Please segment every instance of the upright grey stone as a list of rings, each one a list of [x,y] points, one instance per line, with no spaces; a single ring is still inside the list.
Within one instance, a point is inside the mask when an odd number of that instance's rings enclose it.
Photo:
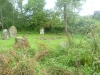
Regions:
[[[40,30],[40,34],[43,35],[44,35],[44,28],[43,26]]]
[[[62,42],[61,41],[60,46],[63,48],[67,47],[67,42]]]
[[[3,39],[5,39],[3,40],[9,39],[9,34],[7,29],[5,29],[2,31],[1,38]]]
[[[30,48],[30,47],[29,43],[27,39],[23,37],[15,37],[15,41],[14,48]]]
[[[15,26],[11,26],[9,29],[10,37],[16,37],[17,35],[17,30]]]

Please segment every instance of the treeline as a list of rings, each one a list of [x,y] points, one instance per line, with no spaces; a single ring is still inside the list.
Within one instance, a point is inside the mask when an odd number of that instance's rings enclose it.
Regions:
[[[87,0],[57,0],[55,6],[55,8],[51,9],[46,9],[44,8],[46,3],[45,0],[28,0],[26,4],[24,4],[24,1],[26,0],[0,0],[0,22],[1,22],[3,26],[0,26],[1,30],[3,28],[7,28],[7,29],[11,26],[13,25],[17,27],[17,29],[22,31],[26,30],[31,31],[38,31],[41,27],[45,27],[46,32],[54,32],[58,33],[59,32],[63,32],[64,30],[65,25],[64,24],[64,19],[63,15],[64,13],[63,8],[65,1],[66,3],[66,8],[67,16],[66,14],[67,18],[68,28],[71,33],[77,31],[78,31],[83,27],[89,24],[87,20],[85,18],[89,17],[87,16],[85,17],[83,17],[79,16],[79,12],[81,8],[82,4]],[[100,12],[94,12],[94,13],[93,17],[90,16],[88,16],[92,18],[91,19],[93,18],[97,20],[99,19],[97,15]]]

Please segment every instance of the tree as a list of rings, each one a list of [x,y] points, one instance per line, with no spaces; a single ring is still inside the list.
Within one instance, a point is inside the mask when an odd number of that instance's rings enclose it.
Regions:
[[[93,18],[94,19],[100,21],[100,11],[94,11]]]
[[[2,28],[8,28],[11,24],[12,26],[12,15],[13,7],[11,3],[7,0],[0,0],[0,4],[1,2],[0,7],[0,20],[2,23],[4,27]]]
[[[73,31],[68,28],[69,26],[70,28],[71,24],[75,25],[75,23],[76,15],[79,13],[77,13],[80,9],[81,4],[82,5],[81,1],[86,1],[84,0],[57,0],[56,5],[56,11],[60,12],[59,15],[62,16],[64,15],[63,20],[64,18],[65,26],[65,33],[66,33],[69,44],[71,44],[71,40],[70,35],[68,30]],[[64,10],[64,11],[63,12],[63,10]]]
[[[63,6],[66,5],[65,8],[64,14],[65,12],[66,14],[64,17],[66,17],[67,22],[68,26],[66,27],[71,27],[69,26],[73,24],[74,25],[76,23],[75,20],[78,13],[78,11],[82,8],[80,8],[82,4],[82,1],[86,1],[84,0],[57,0],[56,5],[56,11],[58,11],[60,16],[63,17],[63,11]],[[61,18],[63,19],[65,18]]]
[[[45,20],[46,22],[46,14],[44,10],[45,0],[28,0],[28,2],[25,6],[25,12],[27,19],[27,21],[29,22],[28,25],[29,23],[28,27],[32,30],[34,29],[38,30],[42,25],[43,27]]]

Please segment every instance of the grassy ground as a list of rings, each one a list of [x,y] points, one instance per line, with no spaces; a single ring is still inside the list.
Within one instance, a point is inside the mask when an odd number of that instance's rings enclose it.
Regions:
[[[67,42],[67,38],[66,35],[62,34],[61,35],[53,34],[46,34],[43,36],[42,36],[38,34],[31,34],[33,33],[26,35],[25,38],[27,38],[29,42],[29,43],[31,46],[31,48],[37,49],[37,43],[43,43],[50,47],[51,48],[53,48],[57,46],[60,46],[60,43],[63,42]],[[0,39],[0,49],[3,49],[12,48],[15,42],[15,38],[14,37],[10,37],[8,40],[4,40]],[[75,37],[71,40],[75,42],[73,43],[79,44],[81,40],[82,36],[78,35],[77,36],[73,36]],[[17,35],[23,37],[24,34],[19,34]],[[82,39],[82,42],[85,43],[86,43],[86,41]]]
[[[78,34],[73,36],[73,38],[71,38],[71,42],[72,44],[64,48],[60,47],[60,43],[63,42],[67,42],[67,37],[63,34],[58,35],[56,34],[46,34],[43,36],[42,36],[38,34],[32,34],[32,33],[25,36],[28,40],[31,46],[31,48],[29,49],[24,49],[26,50],[20,49],[12,49],[13,45],[15,41],[15,39],[13,38],[8,39],[10,40],[1,40],[0,38],[0,65],[1,63],[0,70],[0,75],[91,75],[95,74],[100,75],[100,71],[99,73],[100,67],[100,62],[99,64],[100,59],[99,54],[100,56],[99,45],[99,40],[98,42],[96,41],[95,43],[94,39],[89,39],[85,36],[79,35]],[[19,36],[23,36],[24,34],[21,33],[17,35]],[[5,73],[7,74],[4,74]]]

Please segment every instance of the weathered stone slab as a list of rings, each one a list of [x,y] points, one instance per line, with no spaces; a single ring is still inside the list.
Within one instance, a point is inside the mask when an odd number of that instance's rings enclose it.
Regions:
[[[67,46],[67,42],[61,42],[60,45],[62,48],[66,48]]]
[[[11,26],[9,29],[10,37],[16,37],[17,35],[17,30],[15,26]]]
[[[17,48],[30,48],[29,42],[28,42],[26,38],[20,37],[16,37],[15,39],[15,43],[14,47]]]
[[[1,38],[3,39],[5,39],[3,40],[9,39],[9,34],[7,29],[5,29],[2,31]]]
[[[43,26],[40,30],[40,34],[43,35],[44,35],[44,28]]]

